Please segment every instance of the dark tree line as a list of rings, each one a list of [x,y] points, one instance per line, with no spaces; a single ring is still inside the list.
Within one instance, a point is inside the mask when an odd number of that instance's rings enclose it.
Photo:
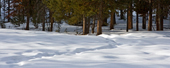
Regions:
[[[26,23],[26,27],[25,30],[30,30],[29,26],[30,22],[33,22],[35,27],[38,28],[40,23],[42,24],[42,31],[43,31],[47,30],[45,29],[46,23],[50,24],[48,31],[53,31],[53,24],[56,22],[61,23],[62,20],[71,25],[82,25],[83,31],[83,35],[89,34],[90,28],[93,34],[94,33],[95,27],[96,24],[97,26],[97,35],[103,34],[102,33],[102,26],[107,25],[111,25],[110,26],[110,30],[114,29],[114,25],[116,24],[116,14],[118,14],[118,9],[120,12],[120,19],[124,19],[127,18],[127,27],[126,31],[128,32],[129,29],[133,29],[133,14],[132,14],[135,10],[136,14],[136,29],[138,32],[139,28],[139,21],[138,19],[139,15],[142,16],[142,28],[145,29],[148,27],[148,31],[152,31],[152,18],[153,20],[152,15],[155,11],[156,17],[156,30],[158,31],[162,31],[164,26],[163,25],[163,21],[168,17],[170,5],[170,0],[0,0],[0,6],[1,10],[0,13],[0,17],[1,27],[3,23],[10,22],[16,25],[20,26],[20,24]],[[148,17],[148,26],[146,26],[146,17]],[[111,18],[109,24],[108,24],[107,19],[107,18]],[[127,13],[127,16],[125,16],[125,13]]]

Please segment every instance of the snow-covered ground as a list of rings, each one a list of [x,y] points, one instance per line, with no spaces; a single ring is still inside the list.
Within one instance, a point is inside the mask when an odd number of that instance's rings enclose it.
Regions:
[[[31,22],[30,25],[31,31],[25,31],[21,29],[25,28],[26,24],[21,24],[21,26],[16,28],[13,24],[9,23],[5,23],[6,29],[0,29],[0,68],[170,68],[170,33],[169,29],[165,29],[165,31],[147,31],[147,29],[142,29],[142,19],[143,18],[139,17],[139,32],[134,30],[136,29],[135,24],[135,12],[133,18],[134,24],[133,29],[129,30],[129,32],[126,32],[126,20],[119,20],[119,17],[116,17],[116,20],[117,24],[115,25],[115,29],[111,30],[110,31],[108,26],[104,26],[103,29],[103,34],[99,36],[95,36],[95,34],[91,34],[83,36],[79,35],[75,35],[75,34],[80,33],[82,33],[82,27],[80,26],[71,26],[65,23],[61,24],[61,28],[60,33],[55,32],[57,29],[57,25],[55,22],[54,27],[54,31],[52,32],[41,32],[42,28],[40,23],[38,29],[33,29],[35,28]],[[166,28],[170,28],[170,16],[169,19],[165,19],[164,22],[164,27]],[[153,19],[153,30],[156,29],[155,24]],[[108,22],[110,22],[110,20],[108,17]],[[48,25],[47,24],[46,29],[48,29]]]
[[[0,29],[0,68],[169,68],[170,66],[170,62],[169,64],[170,58],[170,31],[165,31],[159,32],[155,31],[151,32],[144,31],[138,32],[133,32],[121,34],[103,34],[99,36],[80,36],[63,34],[54,32],[52,33],[37,31],[28,31],[18,30],[4,29]]]

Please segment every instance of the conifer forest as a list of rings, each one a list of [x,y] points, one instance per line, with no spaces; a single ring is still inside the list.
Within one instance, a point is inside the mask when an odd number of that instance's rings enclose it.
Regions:
[[[137,31],[139,30],[139,26],[138,24],[139,22],[138,17],[141,16],[143,17],[142,24],[142,28],[145,29],[147,28],[148,31],[156,30],[159,31],[163,31],[164,27],[164,19],[167,19],[170,12],[169,13],[170,0],[1,0],[0,3],[0,9],[1,7],[0,16],[1,28],[5,28],[3,24],[9,22],[10,22],[15,25],[20,26],[20,24],[26,23],[26,27],[22,29],[28,30],[30,29],[29,25],[31,21],[37,29],[38,28],[38,24],[42,24],[42,31],[46,31],[45,27],[47,22],[49,24],[48,31],[53,31],[53,24],[56,23],[61,24],[64,20],[64,22],[70,24],[68,25],[82,26],[82,30],[83,30],[82,34],[85,35],[90,33],[90,29],[92,33],[94,33],[96,29],[96,34],[98,35],[102,34],[102,26],[110,26],[110,30],[114,29],[114,25],[115,25],[119,22],[116,22],[116,17],[118,17],[121,19],[126,19],[127,21],[126,31],[128,32],[129,29],[133,29],[134,25],[133,16],[133,12],[136,12],[136,22],[135,26]],[[152,24],[153,26],[152,18],[153,20],[153,18],[152,14],[157,15],[153,17],[156,21],[156,28],[153,29]],[[110,18],[109,22],[108,23],[107,19]],[[148,20],[147,24],[146,20]]]
[[[0,68],[170,68],[170,0],[0,0],[0,59]]]

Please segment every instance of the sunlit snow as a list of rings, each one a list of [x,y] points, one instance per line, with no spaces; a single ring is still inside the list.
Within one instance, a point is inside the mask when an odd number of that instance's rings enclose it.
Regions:
[[[133,32],[126,34],[114,34],[106,35],[108,34],[103,34],[99,36],[82,36],[70,35],[58,33],[52,33],[37,31],[28,31],[16,30],[4,29],[0,29],[0,68],[169,68],[170,66],[170,41],[169,43],[170,37],[170,32],[168,31],[156,32],[157,31],[151,32],[144,31],[142,32]]]

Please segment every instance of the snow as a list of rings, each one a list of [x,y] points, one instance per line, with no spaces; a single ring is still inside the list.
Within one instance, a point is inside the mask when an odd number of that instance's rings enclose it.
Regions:
[[[169,68],[170,66],[170,41],[169,43],[170,37],[170,33],[169,29],[170,25],[170,18],[164,21],[164,27],[167,28],[162,31],[147,31],[147,29],[142,29],[142,17],[139,17],[139,32],[135,31],[136,27],[135,24],[136,18],[134,11],[133,16],[134,28],[126,32],[126,20],[119,20],[119,17],[116,17],[116,22],[115,29],[109,30],[109,26],[103,26],[103,34],[98,36],[94,34],[84,35],[86,36],[77,35],[77,32],[82,33],[82,26],[71,26],[65,23],[61,24],[61,28],[60,33],[55,32],[58,28],[56,22],[54,25],[54,32],[42,32],[42,24],[39,24],[39,28],[35,30],[33,23],[30,23],[30,31],[20,30],[25,28],[27,24],[22,24],[18,27],[10,23],[5,23],[7,29],[0,29],[0,68]],[[153,19],[153,26],[155,30],[156,28],[155,21]],[[48,22],[46,25],[46,31],[47,31],[49,24]],[[108,17],[108,23],[110,20]]]
[[[0,29],[0,68],[54,68],[114,68],[165,68],[169,68],[170,66],[170,62],[169,64],[170,58],[170,41],[169,43],[170,37],[170,31],[163,31],[159,32],[155,31],[149,32],[148,31],[134,32],[119,34],[103,34],[99,36],[86,35],[86,36],[71,35],[60,33],[51,32],[51,33],[39,31],[28,31],[18,30],[4,29]]]

